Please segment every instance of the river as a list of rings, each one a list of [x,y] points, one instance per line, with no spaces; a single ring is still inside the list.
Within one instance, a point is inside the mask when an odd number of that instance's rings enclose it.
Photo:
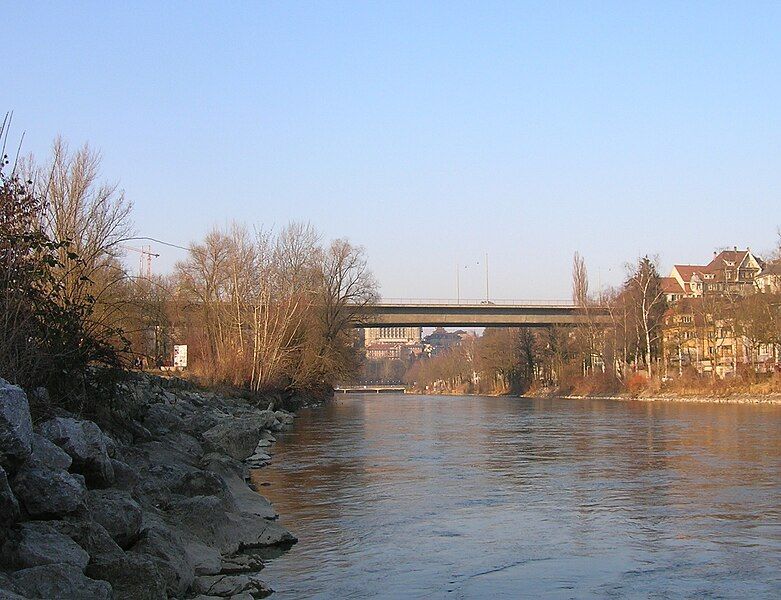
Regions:
[[[781,406],[476,397],[452,397],[379,394],[340,396],[327,406],[301,411],[294,428],[273,447],[273,464],[252,474],[257,488],[273,502],[282,520],[301,540],[290,551],[268,561],[263,577],[277,590],[274,598],[622,598],[781,598]]]

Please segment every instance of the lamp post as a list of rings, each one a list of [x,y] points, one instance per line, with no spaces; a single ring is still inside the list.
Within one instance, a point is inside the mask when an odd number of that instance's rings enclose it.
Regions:
[[[486,303],[490,302],[489,301],[489,271],[488,254],[486,251],[485,256],[485,274],[486,296]]]

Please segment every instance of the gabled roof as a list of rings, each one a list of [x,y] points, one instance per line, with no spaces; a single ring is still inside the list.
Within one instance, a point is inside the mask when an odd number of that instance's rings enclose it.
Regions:
[[[702,280],[701,274],[705,271],[706,267],[701,265],[674,265],[674,269],[678,272],[682,279],[687,282],[691,281],[693,275],[698,275]]]
[[[664,294],[683,294],[684,290],[681,286],[677,279],[673,277],[660,277],[661,288]]]
[[[749,257],[753,257],[759,266],[760,270],[764,268],[765,264],[762,259],[752,254],[749,249],[743,250],[734,249],[732,250],[724,250],[715,255],[713,259],[705,268],[704,272],[713,274],[715,280],[723,280],[725,276],[725,271],[729,269],[739,269]]]

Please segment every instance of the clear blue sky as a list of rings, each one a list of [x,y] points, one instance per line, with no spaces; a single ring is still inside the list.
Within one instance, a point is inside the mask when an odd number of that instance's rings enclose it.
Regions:
[[[593,285],[620,281],[624,263],[643,253],[660,254],[665,271],[671,263],[706,261],[715,247],[738,245],[760,250],[772,248],[781,218],[781,2],[610,2],[448,3],[361,2],[6,3],[0,10],[3,52],[0,109],[15,111],[15,134],[26,131],[25,150],[42,157],[58,132],[75,145],[88,141],[103,152],[105,177],[119,182],[134,203],[137,232],[184,244],[229,219],[278,226],[292,219],[309,220],[328,237],[346,237],[365,246],[386,297],[454,297],[456,263],[474,265],[462,274],[462,297],[483,295],[482,256],[489,251],[494,298],[569,297],[570,258],[577,249],[587,258]],[[163,247],[160,268],[168,268],[181,254]]]

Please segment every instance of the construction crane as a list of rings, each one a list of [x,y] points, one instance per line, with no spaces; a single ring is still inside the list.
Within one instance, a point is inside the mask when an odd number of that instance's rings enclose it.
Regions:
[[[158,258],[160,254],[152,252],[152,249],[150,245],[143,246],[142,248],[138,248],[125,245],[120,246],[125,249],[136,252],[140,254],[139,267],[139,277],[143,277],[150,278],[152,274],[152,258]]]

